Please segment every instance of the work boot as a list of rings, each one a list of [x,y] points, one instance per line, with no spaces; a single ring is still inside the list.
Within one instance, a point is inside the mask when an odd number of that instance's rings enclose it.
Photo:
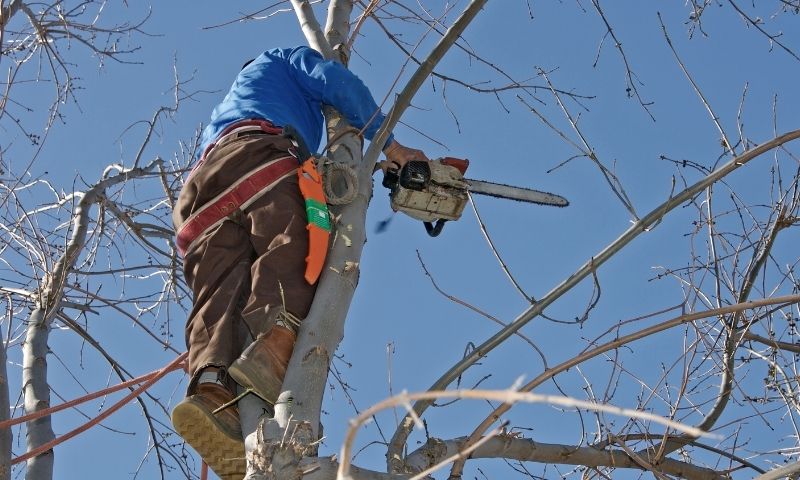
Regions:
[[[194,393],[186,398],[176,406],[172,413],[173,426],[185,441],[194,448],[212,470],[223,480],[241,480],[246,473],[246,461],[238,411],[235,405],[231,405],[215,413],[220,407],[234,400],[234,395],[219,381],[203,381],[203,376],[210,375],[204,371]]]
[[[280,392],[283,381],[296,339],[296,334],[292,329],[279,325],[275,325],[268,332],[260,334],[256,339],[229,368],[229,375],[238,383],[246,388],[250,388],[267,402],[274,405]]]

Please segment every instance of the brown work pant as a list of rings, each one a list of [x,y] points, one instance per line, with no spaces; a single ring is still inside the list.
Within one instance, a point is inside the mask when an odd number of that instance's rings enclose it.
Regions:
[[[302,320],[308,314],[316,287],[308,284],[304,278],[305,258],[308,253],[307,219],[303,200],[298,187],[297,176],[293,174],[275,185],[245,209],[237,211],[220,225],[205,232],[189,247],[184,256],[185,278],[194,295],[193,307],[186,324],[186,343],[189,354],[187,370],[194,380],[202,368],[212,365],[226,369],[258,334],[268,331],[274,323],[277,312],[283,308]],[[279,136],[269,135],[248,135],[237,139],[234,134],[222,140],[207,156],[202,165],[198,166],[182,188],[173,215],[176,232],[188,217],[250,171],[265,163],[288,155],[289,141]]]

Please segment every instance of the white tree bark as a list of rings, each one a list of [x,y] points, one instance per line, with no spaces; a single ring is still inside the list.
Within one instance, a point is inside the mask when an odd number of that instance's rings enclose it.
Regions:
[[[49,323],[52,319],[56,310],[49,308],[47,304],[40,300],[39,304],[29,317],[26,335],[26,340],[23,346],[23,381],[24,403],[25,412],[28,414],[49,408],[50,404],[50,393],[47,378],[47,368],[46,357],[48,350]],[[26,444],[29,451],[47,443],[55,438],[50,416],[44,416],[37,419],[26,422]],[[27,461],[26,480],[48,480],[53,478],[54,459],[52,450]],[[46,289],[41,299],[46,299],[50,292]]]
[[[315,442],[319,436],[321,406],[331,358],[343,336],[344,323],[358,279],[359,269],[358,264],[365,241],[365,214],[371,194],[371,169],[365,177],[365,169],[360,169],[363,144],[358,137],[345,131],[349,129],[348,123],[329,106],[325,110],[329,138],[338,138],[336,144],[329,147],[330,160],[348,165],[358,173],[358,194],[350,204],[331,210],[336,220],[327,262],[319,281],[315,298],[309,313],[301,325],[280,396],[276,405],[273,419],[265,419],[253,457],[254,466],[265,473],[268,469],[278,478],[294,478],[301,459],[316,456]],[[293,0],[296,13],[309,45],[322,53],[327,60],[338,60],[323,34],[308,2]],[[330,8],[332,16],[349,17],[352,1],[332,1]],[[286,443],[284,434],[290,428],[294,434]]]
[[[641,464],[636,462],[626,451],[537,442],[530,439],[522,439],[502,436],[490,439],[472,452],[469,458],[476,459],[495,459],[499,458],[562,465],[579,465],[600,468],[621,468],[641,470],[648,470]],[[414,472],[419,472],[463,450],[467,437],[443,441],[432,439],[407,457],[407,466]],[[721,480],[730,477],[710,469],[672,459],[664,459],[656,464],[658,472],[692,480]],[[299,461],[297,471],[302,472],[303,480],[333,480],[337,478],[338,462],[332,457],[308,457]],[[355,466],[351,466],[347,477],[356,480],[408,480],[413,474],[391,474],[363,469]],[[761,480],[785,478],[788,473],[800,470],[797,463],[757,478]]]
[[[0,340],[0,361],[2,364],[0,371],[0,421],[4,421],[9,419],[10,415],[9,387],[7,368],[6,364],[7,360],[6,345],[4,341]],[[0,480],[9,480],[11,472],[12,439],[11,428],[0,430]]]
[[[783,467],[777,468],[759,476],[754,478],[754,480],[771,480],[792,479],[796,479],[800,473],[800,462],[795,462]]]
[[[371,194],[371,179],[359,176],[359,194],[352,203],[332,212],[337,219],[326,266],[319,280],[316,295],[308,316],[302,323],[283,385],[283,392],[276,407],[274,420],[277,426],[274,435],[281,435],[291,419],[303,425],[303,438],[296,439],[301,443],[309,444],[317,439],[320,412],[330,361],[343,335],[344,322],[358,279],[358,263],[365,240],[363,215],[359,219],[358,210],[365,211]],[[335,60],[335,56],[316,19],[307,1],[292,0],[293,5],[309,45],[322,53],[326,59]],[[331,160],[357,168],[361,160],[361,142],[351,134],[331,151]],[[337,118],[338,122],[328,125],[329,131],[337,128],[343,119]],[[334,10],[344,2],[333,2],[330,9]],[[275,438],[268,429],[266,438]]]
[[[502,458],[513,460],[565,465],[581,465],[589,467],[604,467],[625,468],[646,470],[625,451],[537,442],[531,439],[516,438],[505,436],[498,436],[488,440],[477,448],[468,456],[473,459]],[[429,440],[426,445],[416,450],[407,457],[406,464],[413,471],[421,471],[463,450],[467,437],[447,441]],[[720,480],[727,477],[711,469],[700,467],[672,459],[665,459],[657,464],[659,472],[693,480]]]
[[[300,462],[301,471],[307,472],[303,477],[303,480],[333,480],[337,478],[337,472],[339,465],[334,458],[328,457],[313,458],[305,459]],[[354,480],[408,480],[412,476],[407,474],[390,474],[363,469],[353,466],[350,471],[350,477]]]
[[[310,47],[318,51],[327,59],[334,59],[334,53],[323,33],[319,23],[308,0],[292,0],[291,2],[294,9],[304,35]]]
[[[348,38],[350,26],[350,20],[353,4],[353,0],[332,0],[329,5],[328,14],[325,29],[325,36],[329,44],[338,55],[338,61],[347,65],[350,51],[346,51],[346,47],[345,43]]]
[[[345,320],[358,282],[360,257],[366,240],[365,228],[366,212],[372,193],[371,169],[362,168],[362,142],[355,134],[346,132],[351,128],[344,118],[331,107],[325,107],[326,125],[329,139],[336,138],[335,144],[329,147],[328,157],[332,162],[346,165],[355,170],[358,176],[358,193],[352,202],[341,207],[331,206],[331,212],[336,220],[327,262],[318,284],[317,293],[308,316],[303,322],[284,383],[284,391],[291,392],[292,403],[278,403],[275,418],[282,428],[286,427],[290,417],[309,426],[311,433],[310,441],[315,441],[319,434],[320,413],[331,359],[343,336]],[[307,35],[309,43],[322,43],[328,46],[341,43],[341,38],[346,38],[352,4],[351,0],[334,0],[329,7],[329,26],[332,22],[338,25],[338,30],[330,31],[331,37],[325,37],[323,43],[315,39],[321,34],[317,20],[300,19],[302,25],[315,25],[317,29],[312,37]],[[342,57],[330,49],[321,52],[328,60],[341,61]]]

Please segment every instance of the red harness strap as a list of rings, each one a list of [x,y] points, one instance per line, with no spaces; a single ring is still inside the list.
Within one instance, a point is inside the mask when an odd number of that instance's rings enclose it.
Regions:
[[[282,128],[274,125],[270,121],[262,119],[248,119],[238,121],[226,127],[217,137],[215,141],[207,145],[197,163],[195,164],[190,173],[190,177],[198,167],[204,163],[205,159],[209,153],[217,144],[221,142],[224,137],[236,130],[243,127],[260,127],[260,130],[267,134],[276,135],[280,135],[284,132]]]
[[[179,252],[183,255],[193,242],[203,233],[224,220],[239,209],[247,206],[280,181],[297,171],[298,167],[298,160],[292,156],[287,156],[270,162],[253,170],[190,216],[178,230],[176,241]]]

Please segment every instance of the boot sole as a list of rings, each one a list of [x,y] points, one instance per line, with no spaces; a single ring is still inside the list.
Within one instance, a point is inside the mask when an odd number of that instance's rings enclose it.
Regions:
[[[261,398],[271,405],[274,405],[279,395],[282,384],[275,376],[268,373],[268,369],[265,369],[261,372],[255,370],[246,362],[241,362],[237,359],[228,369],[228,374],[240,385],[246,388],[250,388]],[[268,377],[262,381],[255,382],[253,379],[258,379],[261,377]]]
[[[243,440],[225,432],[226,428],[221,424],[205,406],[189,398],[177,405],[172,414],[172,421],[176,430],[186,442],[194,448],[211,469],[223,480],[240,480],[246,475],[246,464]]]

